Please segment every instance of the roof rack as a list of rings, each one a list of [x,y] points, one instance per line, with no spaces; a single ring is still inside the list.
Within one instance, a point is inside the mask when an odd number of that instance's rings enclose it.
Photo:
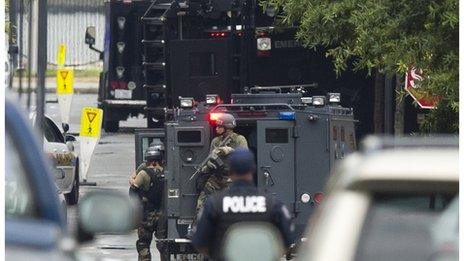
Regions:
[[[246,91],[249,93],[259,93],[265,91],[274,91],[272,92],[282,93],[282,90],[287,90],[291,92],[302,93],[300,92],[305,92],[305,89],[318,87],[318,83],[312,83],[310,84],[290,85],[270,86],[257,86],[251,87]]]
[[[282,103],[259,103],[253,104],[255,103],[251,103],[249,104],[220,104],[212,108],[211,112],[216,111],[223,109],[229,109],[232,111],[255,110],[254,111],[272,110],[272,109],[276,110],[281,109],[287,109],[292,111],[296,110],[293,107],[288,104]]]

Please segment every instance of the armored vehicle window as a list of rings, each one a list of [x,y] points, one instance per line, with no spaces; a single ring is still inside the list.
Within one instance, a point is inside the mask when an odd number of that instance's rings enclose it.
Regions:
[[[266,138],[266,143],[288,143],[288,129],[281,129],[267,128],[265,132]]]
[[[214,76],[215,74],[215,55],[212,53],[207,53],[201,52],[203,53],[190,53],[189,62],[190,68],[190,76],[192,77],[205,76]]]
[[[180,143],[201,143],[201,131],[197,130],[193,131],[194,130],[190,130],[186,131],[178,131],[177,134],[177,142]]]

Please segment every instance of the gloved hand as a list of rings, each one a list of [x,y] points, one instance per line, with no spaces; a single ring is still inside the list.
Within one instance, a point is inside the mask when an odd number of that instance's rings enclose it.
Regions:
[[[210,170],[216,170],[217,168],[217,166],[210,160],[208,160],[208,163],[207,161],[206,165]]]
[[[217,155],[221,156],[225,156],[234,151],[235,150],[231,147],[227,146],[224,146],[214,149],[217,150]]]
[[[206,164],[202,167],[201,172],[202,173],[208,173],[210,170],[207,164]]]
[[[221,155],[219,155],[220,153],[220,149],[219,148],[215,148],[215,150],[214,148],[211,154],[212,157],[216,157]]]

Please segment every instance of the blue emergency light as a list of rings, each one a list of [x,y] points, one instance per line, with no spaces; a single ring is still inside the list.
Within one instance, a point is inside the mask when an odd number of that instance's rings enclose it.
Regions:
[[[279,112],[279,119],[282,120],[295,120],[295,112]]]

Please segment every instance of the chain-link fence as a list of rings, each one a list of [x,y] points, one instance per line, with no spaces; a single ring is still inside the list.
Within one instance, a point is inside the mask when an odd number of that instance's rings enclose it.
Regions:
[[[105,21],[104,6],[104,0],[48,0],[47,51],[47,60],[50,69],[56,65],[59,45],[63,43],[67,46],[66,65],[80,69],[94,69],[101,68],[101,61],[99,61],[99,54],[89,49],[85,42],[85,31],[87,26],[95,26],[97,34],[96,45],[94,46],[98,49],[103,49],[103,42]],[[35,46],[37,34],[37,30],[33,29],[37,27],[37,0],[10,0],[10,5],[16,5],[10,10],[15,10],[15,27],[18,44],[20,40],[23,47],[21,51],[23,69],[30,62],[34,64],[34,58],[37,55],[36,48],[32,48],[31,53],[28,52],[28,44],[29,30],[31,30],[32,46]],[[18,33],[22,26],[22,34]],[[35,71],[34,65],[31,70]],[[21,18],[21,12],[23,15],[22,20]]]

